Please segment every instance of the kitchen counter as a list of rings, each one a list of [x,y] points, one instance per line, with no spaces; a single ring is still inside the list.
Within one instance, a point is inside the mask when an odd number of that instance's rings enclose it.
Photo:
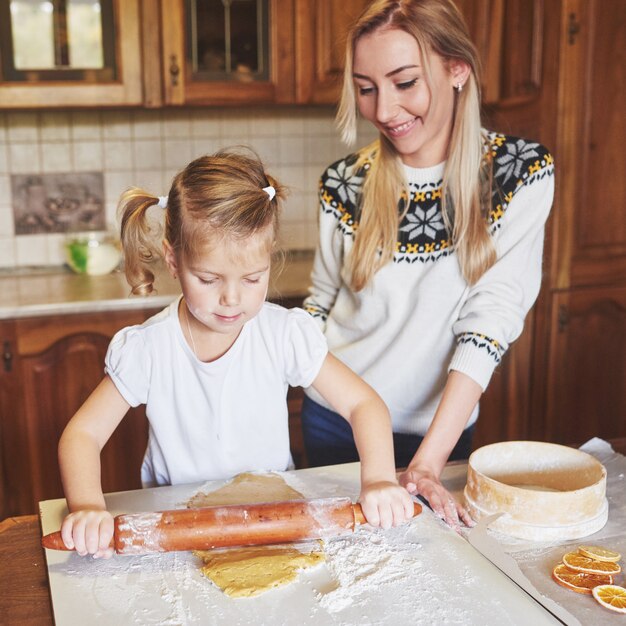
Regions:
[[[156,293],[146,297],[132,296],[123,272],[117,271],[103,276],[91,276],[74,273],[64,267],[32,268],[0,273],[0,320],[14,318],[71,313],[98,312],[115,310],[165,307],[180,294],[180,286],[164,268],[157,270],[155,283]],[[268,298],[275,301],[299,300],[306,296],[314,253],[306,251],[295,251],[288,254],[284,268],[271,282]]]
[[[0,558],[5,567],[0,568],[0,613],[3,617],[3,622],[9,626],[44,626],[53,624],[51,601],[43,549],[40,546],[41,534],[38,515],[32,515],[7,519],[0,524]],[[615,451],[626,455],[626,439],[621,438],[610,442]]]

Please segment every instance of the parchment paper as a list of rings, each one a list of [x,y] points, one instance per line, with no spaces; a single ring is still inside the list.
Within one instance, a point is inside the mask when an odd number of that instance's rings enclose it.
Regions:
[[[579,623],[585,626],[625,625],[626,620],[624,615],[607,610],[598,604],[593,597],[577,593],[560,586],[553,581],[551,574],[554,565],[560,562],[563,555],[570,551],[576,551],[579,545],[600,545],[619,552],[624,556],[621,563],[623,567],[626,560],[626,499],[626,457],[614,451],[606,441],[594,438],[579,448],[600,460],[607,470],[607,497],[609,504],[609,520],[603,529],[585,538],[560,542],[534,542],[513,538],[493,530],[487,530],[488,538],[496,542],[505,553],[511,556],[531,585],[543,596],[547,599],[546,606],[554,601],[572,616],[572,621],[564,617],[564,622],[573,625]],[[459,497],[464,483],[464,477],[459,468],[453,484],[454,493]],[[623,572],[615,578],[614,584],[625,585],[625,577]]]

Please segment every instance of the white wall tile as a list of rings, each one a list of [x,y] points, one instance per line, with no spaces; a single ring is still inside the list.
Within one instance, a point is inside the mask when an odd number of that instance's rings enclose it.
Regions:
[[[4,173],[0,173],[0,206],[10,206],[12,201],[11,194],[10,180],[9,175]]]
[[[246,142],[250,134],[250,126],[249,113],[235,108],[221,110],[220,117],[221,124],[220,127],[220,133],[221,137],[246,137]]]
[[[129,170],[128,171],[118,172],[105,172],[104,177],[104,184],[105,200],[107,204],[111,203],[116,205],[122,193],[128,188],[132,186],[136,186],[134,173]]]
[[[46,242],[48,235],[22,235],[15,238],[16,261],[19,266],[39,266],[48,264],[48,248]]]
[[[9,171],[12,173],[39,173],[41,170],[40,145],[33,143],[9,143]]]
[[[42,141],[69,140],[70,136],[70,117],[69,113],[63,112],[44,112],[40,114],[40,138]]]
[[[251,111],[249,117],[249,136],[254,140],[259,137],[267,138],[268,137],[275,137],[280,133],[279,124],[279,116],[275,111],[264,109],[256,111]]]
[[[172,139],[164,139],[164,164],[166,169],[172,169],[179,170],[185,167],[192,159],[192,147],[191,142],[187,139],[182,139],[178,140]]]
[[[38,114],[29,112],[20,112],[18,113],[8,113],[6,117],[7,131],[8,136],[7,140],[11,142],[33,142],[37,141],[39,137],[38,118]]]
[[[0,143],[0,174],[6,173],[8,170],[8,146],[4,143]]]
[[[116,171],[128,169],[132,169],[133,164],[132,153],[132,146],[130,142],[117,140],[109,141],[104,141],[104,168],[108,171]]]
[[[71,155],[70,144],[61,142],[41,142],[42,172],[46,173],[59,172],[71,172],[73,168]]]
[[[304,123],[304,119],[301,114],[297,110],[285,109],[283,114],[278,120],[278,131],[281,136],[303,136],[305,132]]]
[[[297,166],[283,165],[280,168],[280,182],[290,188],[291,194],[296,193],[302,193],[305,189],[305,168]]]
[[[131,113],[126,111],[105,111],[102,115],[102,125],[104,138],[109,141],[114,140],[122,140],[129,141],[132,135],[131,126]]]
[[[7,139],[6,124],[6,114],[4,113],[0,113],[0,144],[2,144],[6,143]]]
[[[161,171],[150,171],[147,170],[143,171],[136,171],[134,175],[134,185],[143,189],[147,192],[156,196],[168,195],[170,185],[163,185]]]
[[[85,171],[102,171],[104,162],[104,148],[101,142],[84,141],[72,142],[72,158],[74,171],[80,172]]]
[[[189,113],[186,111],[175,111],[168,114],[163,121],[163,137],[170,139],[174,139],[187,138],[191,136],[191,121]]]
[[[219,138],[222,124],[220,114],[213,110],[203,109],[192,111],[190,118],[191,128],[191,136],[194,138]]]
[[[306,163],[318,163],[320,162],[330,164],[333,160],[333,144],[332,139],[324,135],[307,135],[304,140]]]
[[[306,162],[305,149],[305,142],[303,137],[280,136],[279,141],[279,156],[281,164],[300,165],[304,165]]]
[[[160,139],[163,134],[163,125],[161,111],[134,111],[131,118],[132,134],[135,139]]]
[[[321,109],[316,108],[308,111],[304,118],[304,131],[307,136],[330,136],[338,133],[334,121],[334,109],[321,108]]]
[[[218,138],[196,137],[195,135],[191,142],[192,150],[192,154],[191,159],[193,159],[201,156],[215,153],[221,146],[221,142]]]
[[[72,112],[70,118],[71,123],[70,134],[72,139],[77,140],[95,141],[102,139],[102,131],[101,116],[99,112],[95,111],[80,111],[78,112]]]
[[[266,137],[252,138],[251,142],[251,146],[257,153],[261,159],[266,169],[272,174],[280,162],[280,144],[279,139],[276,135],[271,137]]]
[[[10,237],[14,237],[14,223],[13,212],[12,208],[9,204],[5,204],[7,205],[0,206],[0,238]]]
[[[16,261],[15,244],[15,237],[0,237],[0,267],[5,268],[13,268],[17,265]]]
[[[58,235],[15,236],[10,196],[9,173],[104,171],[106,222],[116,226],[116,209],[120,194],[129,186],[140,186],[157,195],[167,194],[173,177],[194,158],[226,147],[238,145],[249,146],[259,155],[269,172],[290,188],[283,221],[286,225],[286,243],[288,248],[313,248],[316,241],[317,185],[319,176],[330,162],[347,154],[349,150],[339,142],[333,123],[334,111],[331,107],[238,109],[225,107],[218,109],[104,111],[0,112],[0,239],[5,251],[0,250],[0,267],[24,264],[58,263],[62,261],[57,248]],[[361,124],[364,131],[376,136],[370,125]],[[32,250],[35,243],[45,251]]]
[[[48,264],[53,265],[62,265],[65,263],[66,257],[65,247],[66,235],[62,234],[50,234],[46,236],[46,240],[48,260]]]
[[[163,148],[161,138],[141,140],[138,139],[133,142],[133,155],[132,155],[134,166],[136,170],[159,170],[163,168]]]

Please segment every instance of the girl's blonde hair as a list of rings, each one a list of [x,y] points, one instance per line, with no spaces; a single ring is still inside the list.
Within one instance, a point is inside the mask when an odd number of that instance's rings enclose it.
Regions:
[[[469,65],[471,72],[461,92],[456,94],[455,111],[443,181],[442,198],[443,216],[457,253],[462,274],[469,284],[474,284],[496,260],[495,247],[489,234],[487,218],[491,186],[491,171],[483,158],[483,137],[480,115],[479,59],[460,12],[451,0],[376,0],[362,13],[348,34],[342,94],[337,114],[337,122],[345,142],[351,145],[356,140],[357,106],[353,75],[353,62],[356,43],[363,36],[383,28],[401,30],[413,36],[416,40],[425,69],[426,80],[430,83],[429,56],[433,53],[439,55],[445,63],[463,61]],[[381,134],[380,139],[360,151],[356,168],[369,160],[371,164],[360,198],[358,231],[356,230],[351,262],[352,287],[357,291],[363,289],[379,269],[393,258],[399,223],[408,206],[406,199],[399,208],[398,203],[408,192],[401,160],[391,142]],[[436,93],[431,93],[431,106],[436,106]]]
[[[175,176],[168,195],[163,236],[172,247],[176,255],[192,260],[211,243],[224,237],[243,240],[260,232],[268,237],[268,249],[274,248],[278,235],[279,201],[284,199],[286,189],[264,170],[263,164],[254,153],[247,154],[230,149],[196,159]],[[125,261],[125,273],[133,294],[146,295],[153,291],[154,275],[152,268],[162,257],[163,253],[153,220],[149,220],[148,209],[159,203],[159,198],[138,188],[130,188],[122,195],[118,208],[121,225],[121,238]],[[274,187],[275,195],[272,199],[264,187]]]

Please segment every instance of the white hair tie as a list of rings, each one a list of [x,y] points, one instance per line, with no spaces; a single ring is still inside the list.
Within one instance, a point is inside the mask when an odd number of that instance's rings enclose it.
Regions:
[[[168,196],[159,196],[157,206],[162,209],[166,209],[168,204]]]
[[[276,194],[276,191],[274,187],[270,185],[270,186],[265,187],[264,186],[263,191],[265,191],[269,197],[270,201],[273,200]]]

